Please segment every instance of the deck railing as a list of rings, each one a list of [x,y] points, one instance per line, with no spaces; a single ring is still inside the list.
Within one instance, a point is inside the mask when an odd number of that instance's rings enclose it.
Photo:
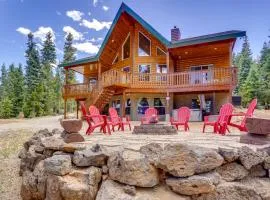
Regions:
[[[234,67],[226,67],[222,68],[214,68],[209,70],[195,71],[188,71],[172,73],[160,74],[162,73],[133,73],[135,74],[128,73],[114,69],[109,70],[102,73],[101,80],[96,83],[98,84],[88,84],[84,83],[78,84],[66,85],[64,86],[63,95],[69,97],[84,95],[89,95],[90,92],[93,98],[98,95],[102,88],[112,86],[117,86],[131,88],[153,88],[175,89],[180,88],[184,90],[185,88],[189,89],[201,87],[214,86],[223,86],[234,87],[237,82],[237,69]]]

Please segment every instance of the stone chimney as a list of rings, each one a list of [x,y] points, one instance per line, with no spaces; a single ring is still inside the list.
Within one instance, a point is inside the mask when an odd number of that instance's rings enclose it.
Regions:
[[[175,26],[173,27],[175,28],[171,29],[171,42],[175,42],[181,39],[181,36],[180,29]]]

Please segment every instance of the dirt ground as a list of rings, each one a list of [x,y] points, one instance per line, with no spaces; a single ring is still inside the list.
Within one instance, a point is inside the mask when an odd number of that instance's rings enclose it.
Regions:
[[[41,129],[48,128],[50,131],[54,128],[61,128],[59,121],[61,118],[61,116],[52,116],[50,117],[43,117],[31,119],[12,119],[6,120],[0,119],[0,200],[15,200],[20,199],[20,191],[21,179],[18,174],[19,168],[19,163],[18,154],[23,144],[27,139],[33,135],[33,133]],[[193,138],[195,138],[194,141],[199,143],[202,140],[208,141],[210,133],[206,137],[202,136],[201,132],[202,128],[202,123],[191,123],[190,125],[191,131],[189,135],[185,133],[178,135],[179,141],[188,141]],[[104,139],[104,138],[101,134],[95,133],[94,136],[87,136],[86,140],[90,142],[106,141],[119,143],[120,139],[122,141],[127,137],[131,138],[131,141],[137,141],[137,139],[132,136],[126,136],[122,137],[119,133],[114,133],[111,138]],[[270,118],[270,111],[260,110],[255,110],[255,116],[263,118]],[[221,139],[225,141],[231,141],[233,135],[229,135],[224,137]],[[84,124],[82,134],[88,125]],[[145,138],[141,137],[141,141],[145,141]],[[138,122],[131,123],[134,125],[138,124]],[[221,141],[218,137],[216,141]],[[171,138],[166,138],[166,140]],[[236,136],[238,135],[236,132]]]

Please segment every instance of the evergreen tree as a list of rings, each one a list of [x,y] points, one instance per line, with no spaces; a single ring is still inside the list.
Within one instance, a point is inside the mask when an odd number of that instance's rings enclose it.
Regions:
[[[39,101],[42,96],[42,94],[37,94],[38,92],[42,92],[41,89],[42,88],[41,81],[42,69],[41,69],[39,53],[36,47],[36,44],[33,39],[33,34],[29,32],[28,37],[27,47],[26,54],[26,67],[25,71],[26,71],[25,77],[26,87],[25,101],[24,103],[23,110],[25,117],[29,117],[40,116],[43,111],[43,106]]]
[[[249,74],[250,69],[252,64],[252,55],[248,39],[249,38],[245,37],[242,47],[241,54],[240,52],[239,65],[239,74],[238,83],[240,94],[242,95],[241,91],[242,92],[245,90],[243,86],[244,85],[247,78]]]
[[[239,69],[241,54],[239,53],[237,54],[233,54],[233,66],[238,68],[238,72],[239,70]],[[238,84],[233,92],[234,94],[238,95],[239,91],[239,86]]]
[[[73,61],[77,58],[75,56],[76,50],[77,49],[72,46],[73,41],[73,37],[71,33],[69,33],[66,38],[64,46],[64,52],[63,63],[65,63]],[[74,71],[70,70],[69,71],[67,81],[69,83],[75,83],[76,81],[76,79]],[[61,72],[64,73],[64,71]]]
[[[7,88],[6,89],[7,83],[7,70],[5,65],[4,63],[1,67],[1,77],[0,81],[1,79],[0,92],[0,100],[3,99],[4,96],[6,96]]]

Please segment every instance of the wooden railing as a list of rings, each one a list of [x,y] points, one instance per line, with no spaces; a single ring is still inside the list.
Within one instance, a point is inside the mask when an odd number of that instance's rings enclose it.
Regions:
[[[104,87],[115,86],[125,87],[130,88],[135,88],[176,89],[182,89],[183,92],[186,89],[190,91],[193,87],[195,89],[203,87],[216,86],[225,86],[228,88],[233,88],[237,83],[237,69],[234,67],[226,67],[222,68],[214,68],[210,70],[198,71],[190,71],[171,73],[162,74],[158,73],[135,73],[133,74],[124,72],[114,69],[109,70],[102,73],[101,80],[94,85],[82,83],[80,84],[64,85],[63,95],[67,97],[71,97],[83,95],[91,96],[91,99],[95,99]]]

